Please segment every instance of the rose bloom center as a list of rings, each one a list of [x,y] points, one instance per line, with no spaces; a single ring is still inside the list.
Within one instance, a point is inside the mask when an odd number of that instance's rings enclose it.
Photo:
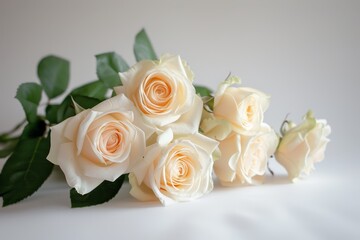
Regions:
[[[107,157],[108,157],[116,155],[123,150],[124,146],[124,136],[126,129],[126,127],[119,123],[110,123],[102,127],[100,136],[98,142],[98,151],[102,153],[104,157],[105,163],[105,164],[109,164],[112,162],[107,159]]]
[[[193,163],[193,157],[186,147],[182,146],[174,149],[169,153],[168,160],[165,167],[163,171],[163,180],[161,181],[162,189],[164,189],[168,186],[178,190],[185,189],[191,186],[193,182],[193,177],[195,170]]]
[[[168,113],[171,109],[170,106],[172,102],[173,88],[170,83],[171,81],[168,77],[163,74],[153,74],[146,79],[140,87],[138,99],[138,106],[143,113],[147,115],[160,115]]]

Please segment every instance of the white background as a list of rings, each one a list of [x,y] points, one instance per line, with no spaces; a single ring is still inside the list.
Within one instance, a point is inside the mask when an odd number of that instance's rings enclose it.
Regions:
[[[289,118],[298,121],[310,107],[318,118],[326,118],[332,127],[331,139],[325,159],[310,177],[296,184],[290,184],[282,174],[283,170],[273,163],[274,167],[281,174],[274,178],[269,177],[266,183],[261,186],[231,189],[218,186],[214,192],[198,201],[165,208],[156,203],[141,203],[129,197],[127,185],[111,203],[84,209],[70,209],[67,185],[57,182],[60,174],[55,174],[37,194],[16,205],[0,209],[0,233],[3,239],[42,239],[105,238],[190,239],[290,238],[299,239],[352,239],[359,238],[360,207],[359,178],[360,167],[358,153],[354,150],[359,147],[360,126],[359,96],[360,84],[360,1],[293,1],[195,1],[155,0],[149,1],[41,0],[0,0],[0,94],[1,132],[8,130],[24,118],[20,104],[14,98],[19,83],[37,81],[36,68],[38,61],[47,54],[55,54],[71,60],[71,88],[95,79],[95,54],[114,50],[124,57],[131,66],[135,61],[132,50],[135,34],[144,26],[158,54],[167,53],[180,54],[190,65],[196,76],[196,83],[209,86],[214,89],[230,72],[241,77],[244,85],[260,89],[272,96],[271,105],[264,119],[277,130],[286,114],[290,113]]]

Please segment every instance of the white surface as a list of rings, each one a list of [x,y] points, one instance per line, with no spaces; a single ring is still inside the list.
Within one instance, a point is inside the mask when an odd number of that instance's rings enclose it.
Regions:
[[[118,196],[110,202],[99,206],[79,209],[71,209],[70,204],[68,187],[64,184],[57,183],[59,176],[55,174],[37,194],[18,204],[4,208],[0,210],[0,227],[2,236],[6,239],[156,239],[297,239],[359,239],[359,191],[354,182],[359,165],[354,168],[347,168],[340,171],[332,169],[324,162],[318,171],[309,178],[296,184],[292,184],[282,175],[267,178],[267,182],[260,186],[233,188],[220,187],[217,183],[215,190],[210,194],[196,201],[164,207],[158,203],[145,203],[137,201],[128,194],[129,185],[125,185]]]
[[[70,209],[67,186],[53,178],[35,195],[18,204],[0,209],[0,239],[72,239],[76,236],[80,239],[116,238],[179,239],[183,238],[196,239],[277,239],[360,239],[358,227],[360,220],[359,163],[358,153],[354,151],[359,145],[360,128],[357,123],[360,118],[359,104],[360,76],[360,1],[220,1],[126,1],[108,1],[0,0],[0,90],[1,132],[9,129],[23,118],[22,108],[13,97],[19,84],[28,81],[36,81],[36,65],[40,58],[49,53],[60,55],[71,61],[71,88],[96,78],[94,54],[114,50],[121,54],[130,64],[134,63],[132,48],[134,36],[141,28],[145,27],[158,54],[169,52],[180,55],[189,62],[196,76],[196,83],[207,85],[213,88],[231,72],[241,77],[245,85],[258,88],[272,95],[272,102],[264,120],[277,129],[285,115],[290,111],[290,118],[296,121],[311,107],[317,117],[328,119],[333,131],[325,160],[309,178],[296,184],[288,184],[283,177],[269,178],[266,185],[233,189],[217,187],[213,193],[197,201],[164,208],[157,204],[140,203],[130,197],[125,186],[117,198],[107,204],[83,209]]]

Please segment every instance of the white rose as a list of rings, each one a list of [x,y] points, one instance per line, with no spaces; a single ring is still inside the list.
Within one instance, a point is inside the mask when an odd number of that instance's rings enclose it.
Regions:
[[[327,144],[329,141],[328,137],[332,130],[325,120],[318,120],[313,117],[311,112],[309,111],[301,124],[297,126],[291,122],[285,125],[284,133],[277,150],[275,154],[276,160],[285,167],[291,180],[295,181],[304,174],[307,175],[314,169],[314,163],[319,162],[323,160]]]
[[[255,89],[236,86],[241,81],[235,77],[230,77],[221,84],[215,95],[214,102],[214,111],[213,113],[216,118],[226,120],[232,125],[232,129],[236,132],[243,135],[254,135],[260,128],[261,124],[263,121],[264,113],[267,109],[269,105],[269,101],[270,97],[262,92]]]
[[[217,142],[198,133],[179,138],[173,139],[172,131],[168,128],[159,138],[157,143],[148,147],[143,162],[139,164],[129,176],[130,183],[132,187],[130,194],[136,198],[143,201],[153,200],[158,198],[162,204],[167,205],[176,202],[188,201],[199,198],[213,189],[212,171],[213,163],[212,153],[218,145]]]
[[[267,124],[263,123],[259,132],[252,136],[241,135],[234,132],[231,134],[218,145],[221,152],[221,156],[219,160],[215,161],[214,167],[215,173],[223,185],[236,185],[245,183],[254,184],[258,183],[262,180],[262,176],[265,174],[268,159],[275,151],[278,144],[278,137],[272,128],[270,128]]]
[[[65,175],[68,184],[76,189],[81,194],[85,194],[91,191],[105,180],[114,181],[121,175],[128,172],[134,165],[137,161],[142,159],[145,149],[145,135],[142,129],[147,130],[146,126],[140,122],[141,118],[134,116],[135,106],[123,95],[119,95],[101,103],[93,108],[85,110],[74,116],[69,118],[55,126],[51,127],[51,147],[47,159],[53,163],[60,166]]]
[[[150,125],[155,127],[157,131],[161,132],[168,128],[172,128],[174,133],[185,134],[197,132],[201,116],[202,102],[200,97],[196,95],[195,89],[192,84],[193,78],[193,74],[187,64],[178,56],[164,55],[158,61],[144,60],[137,63],[126,72],[120,73],[123,86],[114,88],[117,94],[123,93],[134,103],[144,118]]]

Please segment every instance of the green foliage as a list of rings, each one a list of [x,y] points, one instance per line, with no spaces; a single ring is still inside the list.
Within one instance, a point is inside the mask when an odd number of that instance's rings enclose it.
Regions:
[[[75,102],[83,108],[85,109],[89,109],[92,108],[101,102],[99,99],[85,96],[74,95],[72,96]]]
[[[70,95],[76,95],[89,97],[94,98],[101,100],[105,99],[106,94],[108,90],[109,89],[105,86],[103,81],[97,80],[81,86],[73,90]]]
[[[58,104],[48,105],[46,109],[46,117],[51,124],[56,124],[61,122],[68,118],[76,115],[76,113],[74,105],[72,99],[73,98],[75,102],[85,109],[88,109],[93,107],[101,102],[99,99],[85,96],[77,95],[70,95],[65,98],[61,104]]]
[[[114,52],[108,52],[110,53],[105,53],[97,55],[96,54],[97,66],[97,74],[100,80],[104,83],[107,88],[112,88],[116,86],[120,86],[121,84],[121,80],[119,74],[119,72],[123,72],[128,70],[129,66],[121,56]]]
[[[17,90],[16,97],[20,102],[25,112],[26,117],[29,122],[33,122],[36,121],[37,117],[37,109],[39,104],[41,100],[42,87],[39,84],[35,83],[22,83]]]
[[[51,107],[47,108],[47,117],[52,119],[56,119],[56,122],[52,122],[55,123],[59,123],[70,117],[74,116],[75,114],[75,110],[72,104],[70,95],[69,97],[68,95],[60,104],[51,105]]]
[[[91,108],[99,103],[105,99],[108,88],[106,88],[102,81],[97,80],[81,86],[75,89],[68,95],[64,99],[60,104],[49,104],[46,108],[46,118],[51,124],[55,124],[59,123],[68,118],[76,114],[74,106],[71,97],[82,107],[86,109],[87,108]]]
[[[96,205],[107,202],[110,200],[117,194],[121,187],[124,181],[126,175],[121,175],[115,182],[105,181],[99,185],[99,186],[89,193],[84,195],[79,194],[74,188],[70,190],[70,192],[71,204],[72,208],[84,207]]]
[[[23,130],[23,131],[20,137],[20,140],[32,138],[43,137],[46,130],[46,124],[43,120],[39,119],[36,119],[38,120],[32,123],[28,123]]]
[[[43,87],[45,92],[50,99],[54,98],[64,93],[67,88],[69,83],[70,73],[70,64],[67,60],[60,58],[56,56],[51,55],[44,58],[39,62],[38,67],[38,76]]]
[[[61,105],[59,104],[48,104],[45,110],[46,118],[51,124],[55,124],[59,123],[58,118],[58,112]]]
[[[3,198],[3,207],[20,201],[36,192],[50,174],[54,165],[46,160],[50,147],[50,142],[49,138],[43,138],[45,122],[39,120],[35,123],[29,124],[25,127],[18,143],[15,148],[14,152],[6,162],[0,175],[0,194]]]
[[[5,158],[9,156],[14,150],[19,140],[20,139],[17,138],[10,140],[5,143],[4,146],[1,147],[0,154],[0,158]]]
[[[145,59],[154,60],[158,59],[151,43],[150,39],[149,39],[145,30],[146,29],[143,29],[136,35],[134,47],[134,51],[135,57],[138,62]]]
[[[195,85],[195,87],[196,93],[203,97],[206,96],[212,96],[212,90],[208,88],[203,86],[199,86]]]
[[[37,67],[37,72],[41,85],[34,83],[25,83],[20,85],[17,91],[16,96],[25,111],[26,119],[9,132],[0,135],[0,158],[9,157],[0,174],[0,195],[3,199],[3,206],[13,204],[26,198],[38,190],[50,174],[54,165],[46,159],[50,149],[50,135],[47,131],[51,125],[57,124],[76,114],[75,105],[78,111],[94,107],[107,98],[108,91],[114,87],[123,85],[118,72],[126,72],[130,68],[121,56],[114,52],[96,55],[96,71],[99,79],[88,83],[74,89],[60,103],[54,104],[51,100],[65,93],[69,84],[70,74],[70,63],[65,59],[52,55],[47,56],[41,59]],[[113,198],[118,192],[127,177],[126,173],[113,182],[105,181],[90,193],[83,195],[78,194],[73,188],[70,193],[72,208],[90,206],[106,202]],[[157,60],[157,56],[144,29],[136,35],[134,47],[135,56],[137,61],[145,59]],[[48,98],[44,116],[38,113],[43,89]],[[200,87],[200,94],[211,94],[206,88]],[[27,123],[20,136],[13,136]]]

